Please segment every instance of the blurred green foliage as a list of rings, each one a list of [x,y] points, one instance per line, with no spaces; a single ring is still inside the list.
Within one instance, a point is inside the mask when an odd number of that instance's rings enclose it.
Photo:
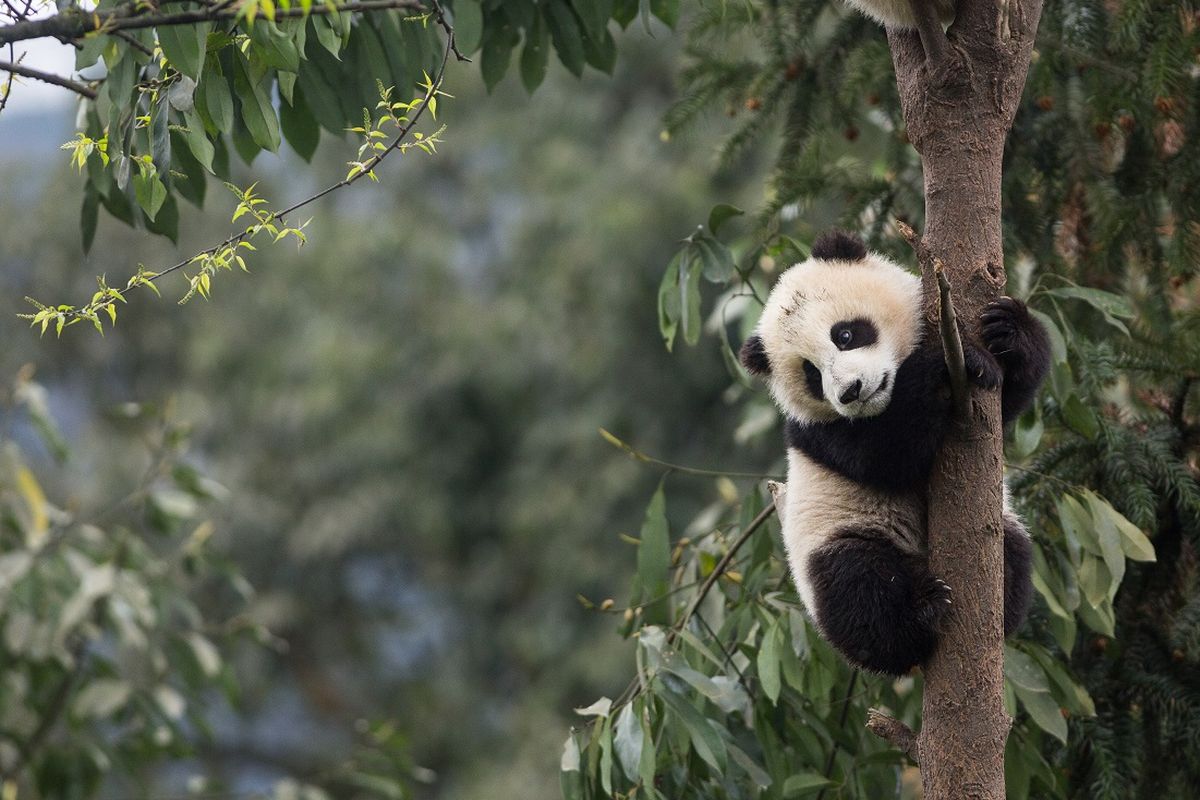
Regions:
[[[121,324],[102,337],[71,332],[40,338],[12,315],[0,316],[8,348],[0,357],[7,375],[32,359],[52,401],[70,408],[63,435],[85,454],[109,437],[95,430],[95,410],[133,398],[175,398],[179,418],[192,421],[195,458],[230,491],[214,513],[213,545],[257,589],[243,616],[267,628],[283,650],[248,643],[227,653],[241,689],[235,707],[210,697],[211,737],[189,736],[193,756],[159,770],[147,759],[142,774],[161,795],[203,775],[205,791],[259,791],[286,777],[325,787],[334,797],[353,797],[343,769],[376,745],[359,721],[392,725],[403,757],[391,774],[419,797],[548,797],[557,792],[557,755],[572,706],[619,687],[625,672],[609,618],[584,608],[576,594],[599,600],[622,591],[632,548],[618,537],[638,531],[641,498],[659,478],[606,445],[600,426],[674,462],[715,465],[753,456],[735,453],[719,350],[714,347],[678,360],[659,348],[652,298],[672,237],[712,203],[704,140],[660,141],[660,114],[670,99],[672,48],[635,30],[614,78],[575,79],[553,70],[533,105],[517,81],[504,81],[488,99],[472,65],[453,65],[448,84],[458,99],[442,108],[448,136],[436,158],[409,160],[405,183],[364,184],[316,209],[306,245],[269,248],[237,279],[214,283],[211,300],[180,314],[169,289],[122,309]],[[41,182],[30,165],[8,163],[5,178],[29,193],[0,220],[2,295],[89,293],[92,274],[122,274],[133,260],[160,264],[222,235],[236,199],[209,198],[211,215],[184,214],[179,249],[104,220],[84,261],[74,237],[77,190],[69,176]],[[346,141],[304,168],[262,162],[259,191],[269,199],[342,177],[353,145]],[[669,480],[673,516],[680,520],[720,494],[716,478],[680,475]],[[112,492],[100,474],[83,472],[64,485],[76,491]],[[216,615],[233,614],[228,598],[206,597]]]

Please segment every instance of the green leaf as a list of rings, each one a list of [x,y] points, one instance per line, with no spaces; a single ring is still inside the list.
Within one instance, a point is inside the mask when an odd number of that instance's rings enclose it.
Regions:
[[[584,35],[583,40],[584,55],[586,63],[607,75],[612,75],[615,68],[617,57],[617,49],[615,40],[609,31],[603,30],[597,35]]]
[[[549,0],[545,12],[551,38],[560,60],[569,71],[577,77],[582,75],[585,60],[581,30],[573,12],[565,0]]]
[[[1019,459],[1023,459],[1031,454],[1036,450],[1044,431],[1044,425],[1039,406],[1035,403],[1033,407],[1020,416],[1015,423],[1013,434],[1014,456]]]
[[[171,165],[171,147],[169,129],[170,109],[167,92],[161,91],[151,110],[150,137],[151,152],[154,165],[159,175],[168,176]]]
[[[163,26],[156,30],[159,43],[168,62],[181,73],[199,83],[205,59],[205,48],[208,34],[212,27],[211,23],[204,22],[196,24]]]
[[[497,27],[490,28],[482,46],[480,69],[487,89],[490,93],[504,76],[507,71],[512,51],[518,42],[519,37],[515,30],[506,22]]]
[[[702,327],[700,281],[704,265],[689,257],[689,250],[685,248],[680,264],[680,303],[681,307],[680,326],[685,342],[690,345],[698,344]]]
[[[773,782],[771,776],[743,750],[732,744],[726,744],[731,759],[742,768],[753,784],[761,789],[769,787]]]
[[[99,678],[90,682],[79,691],[72,704],[72,710],[75,715],[82,718],[104,719],[111,716],[128,702],[132,693],[132,688],[126,680]]]
[[[219,59],[215,58],[209,59],[209,65],[202,80],[198,83],[197,92],[198,104],[218,132],[229,133],[233,128],[233,103],[228,80],[223,74]]]
[[[1014,684],[1031,691],[1049,691],[1049,683],[1044,672],[1036,661],[1029,655],[1007,644],[1004,651],[1004,674]]]
[[[783,784],[783,798],[801,797],[815,792],[826,787],[834,785],[832,781],[815,772],[803,772],[789,776]]]
[[[1136,312],[1128,299],[1120,295],[1093,288],[1073,286],[1066,286],[1044,291],[1046,294],[1057,297],[1077,299],[1087,303],[1100,312],[1108,323],[1128,336],[1128,329],[1121,319],[1134,319]]]
[[[282,134],[294,151],[307,162],[310,162],[318,146],[320,135],[320,128],[314,115],[310,110],[303,90],[298,87],[293,92],[292,104],[280,104],[280,119]]]
[[[1036,659],[1052,682],[1056,690],[1055,695],[1072,713],[1088,716],[1095,716],[1095,705],[1086,689],[1071,677],[1060,663],[1043,648],[1030,644],[1031,655]]]
[[[1101,554],[1112,578],[1112,586],[1110,590],[1110,598],[1115,595],[1116,590],[1125,573],[1125,556],[1122,547],[1122,535],[1106,509],[1107,504],[1090,491],[1084,490],[1083,495],[1088,505],[1101,549]]]
[[[639,697],[635,702],[635,714],[639,720],[642,733],[642,747],[638,762],[638,777],[644,786],[653,787],[655,777],[657,756],[654,738],[647,716],[642,711],[645,701]]]
[[[259,20],[251,29],[250,33],[256,57],[261,58],[263,63],[277,69],[294,73],[298,71],[300,62],[300,54],[291,36],[280,29],[276,23],[266,20]]]
[[[249,65],[244,56],[239,53],[235,64],[234,85],[241,104],[241,116],[252,139],[259,147],[273,152],[277,151],[281,140],[278,120],[268,92],[262,81],[253,81],[249,72]]]
[[[584,795],[583,778],[580,768],[581,755],[579,745],[574,735],[570,735],[564,744],[563,752],[560,761],[560,787],[563,800],[583,800]]]
[[[626,776],[632,781],[638,781],[638,773],[639,761],[644,745],[643,732],[636,715],[632,703],[627,703],[618,714],[614,732],[614,738],[613,743],[618,762]]]
[[[600,772],[601,784],[607,797],[612,797],[613,748],[612,717],[605,717],[600,735],[601,756],[600,761]]]
[[[190,152],[203,167],[211,173],[214,154],[214,147],[205,132],[203,124],[197,111],[194,109],[184,114],[184,118],[186,129],[182,132],[182,136]]]
[[[769,629],[764,633],[757,657],[757,667],[759,679],[764,693],[774,706],[777,702],[781,691],[780,654],[782,639],[779,619],[776,619]]]
[[[705,233],[698,233],[693,239],[691,245],[695,250],[700,259],[703,266],[703,275],[705,279],[713,283],[723,284],[731,280],[736,273],[736,266],[731,252],[728,247],[714,237]]]
[[[187,199],[199,208],[203,207],[207,186],[206,179],[208,174],[205,168],[193,154],[186,139],[186,134],[181,130],[171,130],[175,174],[173,184],[176,194]]]
[[[454,15],[453,24],[456,43],[460,51],[465,55],[470,55],[480,46],[483,30],[483,12],[478,0],[456,0],[453,7]]]
[[[666,269],[658,291],[658,308],[659,328],[667,350],[671,351],[681,315],[681,306],[678,288],[679,280],[680,263],[682,258],[682,250],[674,256]]]
[[[150,220],[154,220],[167,197],[167,191],[165,186],[157,176],[151,173],[143,173],[139,172],[133,179],[136,199],[139,205]]]
[[[668,523],[665,512],[665,497],[661,481],[647,508],[642,527],[637,561],[638,571],[645,597],[651,601],[643,610],[643,619],[648,624],[665,624],[670,622],[670,599],[665,596],[669,590],[670,548]]]
[[[1068,734],[1067,723],[1057,703],[1048,691],[1033,691],[1026,689],[1018,684],[1013,684],[1016,694],[1021,703],[1036,725],[1040,728],[1066,744]]]
[[[698,755],[719,774],[723,774],[726,768],[727,756],[724,740],[700,711],[683,697],[664,687],[659,687],[657,694],[684,725],[688,733],[692,745]]]
[[[1115,615],[1111,603],[1106,599],[1097,606],[1093,606],[1087,603],[1082,603],[1076,612],[1082,621],[1092,630],[1110,637],[1115,635]]]
[[[1100,430],[1100,424],[1095,412],[1084,404],[1077,394],[1072,393],[1065,399],[1060,410],[1064,420],[1071,428],[1088,439],[1095,439]]]
[[[1153,544],[1145,534],[1104,499],[1089,491],[1085,494],[1097,519],[1106,518],[1116,529],[1120,536],[1120,545],[1126,556],[1134,561],[1152,562],[1157,560]]]
[[[741,209],[735,206],[723,203],[715,206],[711,209],[708,219],[708,229],[715,237],[719,232],[720,228],[730,219],[734,217],[743,215],[745,212]]]
[[[543,82],[547,69],[549,50],[549,40],[543,16],[539,13],[535,17],[534,27],[526,31],[526,39],[520,58],[520,67],[522,82],[527,91],[532,94],[535,89]]]

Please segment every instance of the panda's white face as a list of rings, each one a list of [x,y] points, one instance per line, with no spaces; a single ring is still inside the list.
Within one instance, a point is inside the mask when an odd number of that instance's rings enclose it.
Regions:
[[[878,415],[890,404],[898,367],[916,347],[920,333],[920,279],[882,256],[871,253],[859,260],[810,259],[787,270],[779,279],[768,298],[757,331],[768,366],[767,377],[773,396],[785,413],[799,421],[831,421],[840,417],[853,419]]]

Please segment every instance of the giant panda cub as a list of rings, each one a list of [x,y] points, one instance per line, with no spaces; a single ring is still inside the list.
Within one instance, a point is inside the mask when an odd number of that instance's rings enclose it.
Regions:
[[[784,271],[769,295],[755,333],[741,348],[741,360],[750,372],[764,377],[786,420],[788,471],[786,488],[776,496],[791,571],[801,598],[819,630],[850,662],[874,671],[900,676],[926,661],[936,646],[939,624],[951,602],[951,588],[930,572],[926,548],[926,494],[931,465],[951,419],[949,384],[940,341],[924,340],[920,279],[877,253],[869,253],[859,238],[836,231],[817,239],[809,259]],[[1050,365],[1046,332],[1020,301],[1004,297],[985,309],[981,321],[986,352],[970,346],[964,352],[971,380],[987,389],[1002,385],[1002,415],[1006,424],[1030,406]],[[1010,510],[1006,491],[1004,506],[1004,635],[1018,628],[1029,608],[1031,544],[1021,520]]]

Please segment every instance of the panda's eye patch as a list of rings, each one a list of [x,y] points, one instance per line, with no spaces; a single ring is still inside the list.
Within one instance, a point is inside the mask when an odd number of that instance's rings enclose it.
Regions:
[[[830,336],[831,340],[839,350],[845,351],[859,348],[874,344],[877,340],[877,331],[875,327],[868,319],[855,319],[837,323],[831,329]]]

